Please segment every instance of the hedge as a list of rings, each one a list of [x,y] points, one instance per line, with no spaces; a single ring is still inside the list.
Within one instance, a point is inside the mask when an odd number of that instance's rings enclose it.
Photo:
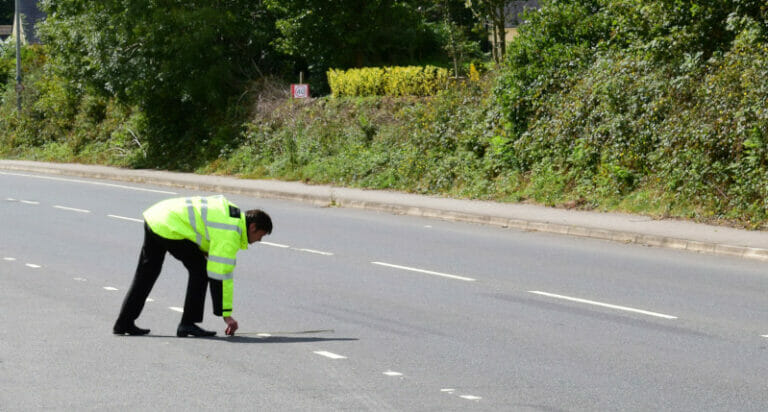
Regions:
[[[448,70],[432,66],[409,66],[403,67],[398,66],[381,68],[375,67],[344,70],[331,69],[326,73],[333,97],[350,96],[426,96],[433,95],[446,87],[448,79]]]

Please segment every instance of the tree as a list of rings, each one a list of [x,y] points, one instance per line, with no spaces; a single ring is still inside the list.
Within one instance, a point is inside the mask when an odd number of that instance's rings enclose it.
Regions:
[[[312,73],[324,76],[325,71],[329,68],[346,68],[397,63],[403,64],[421,59],[439,49],[439,44],[414,5],[414,1],[378,0],[361,1],[357,0],[265,0],[268,9],[278,15],[277,26],[281,36],[274,41],[278,49],[296,59]]]
[[[14,14],[15,4],[13,0],[7,0],[0,3],[0,25],[9,25],[13,24],[13,20]]]
[[[440,32],[443,37],[443,48],[446,52],[449,58],[453,61],[454,77],[459,77],[459,66],[467,56],[480,53],[479,43],[471,39],[469,33],[470,27],[464,26],[457,23],[453,17],[454,10],[451,7],[451,0],[438,0],[437,4],[441,11],[442,16],[442,20],[440,24]]]
[[[466,7],[471,9],[480,20],[485,22],[491,29],[493,44],[493,58],[496,63],[500,63],[506,53],[506,45],[505,30],[507,14],[506,8],[510,1],[508,0],[465,0]]]
[[[165,158],[167,151],[190,150],[192,156],[201,155],[200,143],[212,138],[210,127],[205,121],[224,111],[227,100],[237,92],[242,83],[271,62],[269,42],[274,36],[274,22],[260,3],[247,0],[106,0],[95,2],[84,0],[44,0],[43,6],[48,16],[41,33],[51,52],[57,70],[77,87],[88,88],[117,99],[126,105],[137,106],[145,113],[152,145],[159,159]]]

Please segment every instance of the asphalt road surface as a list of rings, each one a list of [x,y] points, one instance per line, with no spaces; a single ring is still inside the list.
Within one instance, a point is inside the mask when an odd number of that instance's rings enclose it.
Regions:
[[[212,315],[209,299],[203,326],[220,332],[213,339],[175,338],[187,277],[182,265],[170,256],[137,324],[152,329],[150,336],[112,336],[111,328],[134,271],[143,236],[141,212],[155,202],[168,197],[205,194],[167,188],[26,173],[0,173],[0,410],[150,410],[411,411],[593,411],[598,410],[767,411],[768,405],[768,272],[764,263],[545,234],[229,195],[243,209],[258,207],[270,212],[276,227],[272,235],[239,254],[235,277],[234,315],[245,335],[223,337],[224,321]],[[334,332],[288,333],[325,329]]]

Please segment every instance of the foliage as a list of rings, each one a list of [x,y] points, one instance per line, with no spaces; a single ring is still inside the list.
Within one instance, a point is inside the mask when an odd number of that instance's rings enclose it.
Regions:
[[[438,40],[417,8],[416,1],[378,0],[363,1],[355,0],[326,1],[322,0],[265,0],[266,7],[278,16],[277,25],[280,35],[274,41],[279,50],[297,59],[300,67],[309,71],[314,90],[324,90],[325,71],[331,68],[345,68],[416,63],[441,57],[434,50],[441,50]]]
[[[15,12],[15,4],[13,0],[7,0],[0,3],[0,25],[12,25]]]
[[[493,42],[493,58],[496,63],[500,63],[503,59],[506,53],[506,43],[505,30],[508,18],[507,11],[510,1],[508,0],[465,0],[465,6],[469,9],[484,23],[491,27]]]
[[[633,202],[644,202],[645,193],[657,193],[663,214],[686,209],[687,216],[705,219],[746,219],[756,223],[768,219],[765,180],[767,172],[764,141],[768,128],[766,88],[758,80],[768,74],[767,23],[768,6],[763,2],[740,0],[705,2],[690,0],[623,0],[577,1],[545,1],[540,13],[529,15],[509,53],[507,63],[495,92],[505,133],[497,139],[513,174],[527,176],[531,197],[548,204],[577,199],[584,205],[633,208]]]
[[[138,107],[146,116],[150,141],[150,155],[159,162],[164,159],[181,161],[168,166],[187,168],[206,156],[199,148],[199,142],[210,142],[214,147],[224,145],[228,141],[216,141],[222,136],[211,127],[210,120],[224,115],[227,102],[236,95],[243,82],[270,64],[269,42],[274,34],[268,13],[256,3],[244,0],[210,0],[191,2],[175,0],[109,0],[94,2],[79,0],[43,1],[48,18],[42,30],[44,41],[50,45],[57,72],[72,82],[72,86],[81,90],[93,90],[105,97],[114,97],[122,104]]]
[[[137,24],[131,31],[120,25],[105,35],[86,24],[88,30],[60,30],[65,42],[49,46],[57,49],[71,44],[70,54],[58,51],[50,58],[44,48],[24,48],[25,84],[23,112],[16,113],[12,81],[0,82],[0,155],[152,167],[171,164],[205,172],[231,173],[249,177],[266,177],[501,200],[530,201],[557,206],[621,210],[764,227],[768,221],[768,79],[768,4],[761,0],[544,0],[541,11],[527,14],[500,70],[469,71],[471,81],[453,83],[429,97],[336,97],[293,101],[267,87],[238,84],[245,76],[222,69],[223,77],[198,75],[199,67],[186,69],[198,81],[223,79],[234,84],[218,97],[209,99],[179,74],[183,69],[148,53],[163,39],[191,39],[191,32],[161,34]],[[179,106],[188,115],[170,114],[169,123],[189,121],[195,126],[166,141],[155,141],[161,107],[145,107],[138,91],[174,94],[169,79],[191,99],[152,100]],[[346,72],[365,79],[357,89],[384,90],[386,69]],[[200,49],[199,60],[235,46],[221,44]],[[261,69],[273,55],[267,46],[266,52],[250,59]],[[7,74],[12,67],[12,52],[0,55],[0,68]],[[104,45],[134,44],[125,40],[153,42],[112,51]],[[420,22],[434,22],[435,9],[421,9]],[[151,62],[159,77],[146,70],[131,59]],[[436,2],[421,0],[398,6],[415,8]],[[152,12],[114,7],[117,14]],[[188,111],[213,102],[220,102],[210,110]],[[91,51],[78,56],[72,51],[87,45]],[[108,68],[120,82],[106,82]],[[69,20],[53,15],[54,27]],[[180,43],[171,49],[186,59]],[[68,8],[78,2],[68,0],[56,3]],[[83,62],[82,71],[73,70],[73,62]],[[176,5],[186,13],[192,4]],[[241,61],[239,56],[230,56],[232,64]]]
[[[448,70],[430,66],[410,66],[408,67],[394,67],[350,69],[345,71],[332,69],[328,71],[328,80],[333,97],[346,96],[426,96],[433,95],[446,87],[448,79]]]

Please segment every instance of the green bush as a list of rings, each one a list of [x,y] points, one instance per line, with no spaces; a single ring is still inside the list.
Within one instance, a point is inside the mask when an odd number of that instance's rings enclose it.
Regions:
[[[408,66],[404,67],[366,68],[343,70],[330,69],[327,74],[332,96],[336,97],[373,96],[428,96],[433,95],[447,86],[448,76],[448,70],[431,66]]]

